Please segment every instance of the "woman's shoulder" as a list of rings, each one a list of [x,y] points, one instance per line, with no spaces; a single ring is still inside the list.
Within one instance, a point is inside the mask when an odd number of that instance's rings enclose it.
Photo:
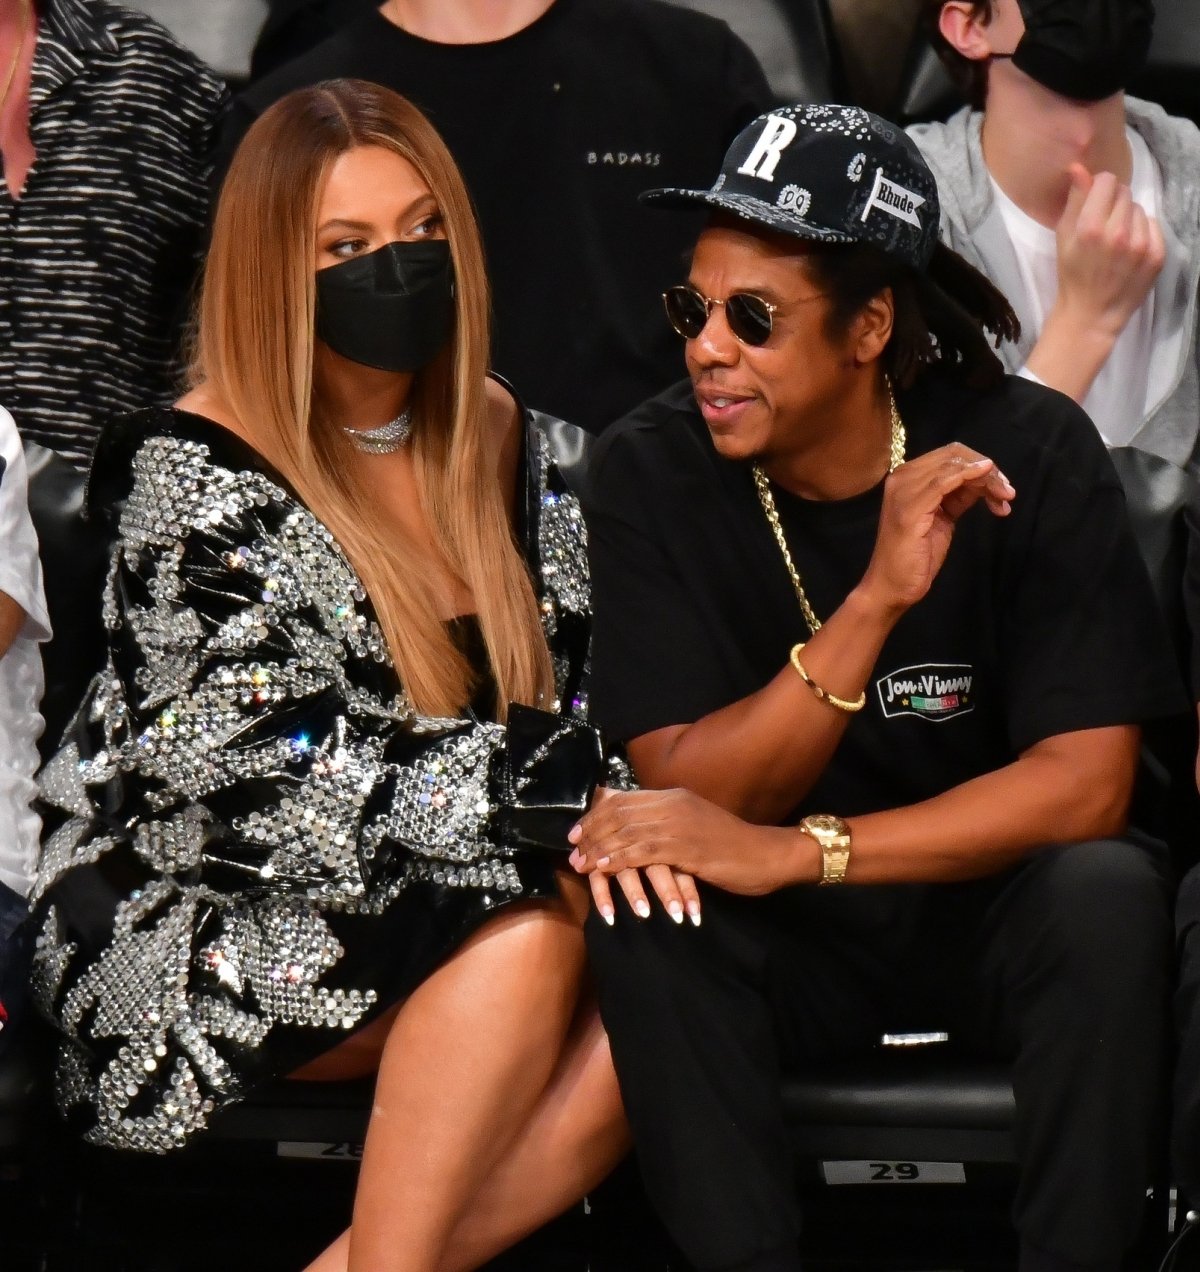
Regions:
[[[511,446],[514,471],[519,468],[523,454],[525,474],[533,495],[547,489],[563,489],[578,494],[586,476],[587,465],[595,438],[585,429],[543,411],[527,406],[508,382],[497,377],[496,387],[505,393],[511,414],[507,423],[506,443]]]
[[[578,490],[584,478],[584,461],[590,437],[584,430],[541,412],[527,409],[523,414],[526,431],[526,476],[528,496],[522,534],[528,546],[530,562],[539,581],[543,598],[554,597],[559,613],[571,612],[586,615],[591,611],[586,529]]]
[[[489,427],[493,434],[500,437],[519,431],[521,417],[524,411],[524,405],[511,383],[492,371],[485,379],[485,399],[487,404]]]
[[[210,506],[214,484],[229,488],[253,485],[263,497],[288,500],[292,497],[279,477],[248,442],[212,418],[181,407],[152,406],[115,418],[103,429],[93,453],[87,485],[88,514],[108,518],[124,507],[137,486],[163,497],[177,521],[187,508]]]
[[[526,412],[523,406],[510,384],[490,374],[485,380],[485,396],[488,443],[496,460],[496,467],[502,490],[516,490],[523,449],[523,426]]]
[[[544,469],[551,465],[571,475],[584,464],[596,438],[584,428],[528,405],[513,385],[493,370],[486,379],[489,420],[493,438],[506,448],[511,448],[515,463],[519,463],[522,446],[536,449],[543,463],[538,465],[531,462],[534,477],[544,476]]]

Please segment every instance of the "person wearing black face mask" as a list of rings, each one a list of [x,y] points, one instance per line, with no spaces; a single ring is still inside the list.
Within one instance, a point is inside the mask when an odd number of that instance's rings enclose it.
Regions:
[[[316,279],[316,335],[342,358],[372,369],[402,373],[417,371],[431,363],[450,335],[453,318],[453,273],[449,245],[444,239],[431,241],[395,241],[374,251],[319,270]]]
[[[39,1006],[62,1028],[63,1109],[92,1143],[157,1154],[183,1146],[235,1099],[276,1078],[374,1078],[375,1096],[350,1229],[310,1264],[311,1272],[403,1272],[476,1267],[584,1196],[628,1150],[628,1132],[603,1031],[584,974],[585,885],[567,867],[570,828],[604,782],[621,775],[586,718],[590,593],[577,485],[589,440],[580,429],[525,408],[488,371],[488,293],[481,242],[464,182],[439,135],[412,103],[377,85],[341,79],[289,94],[257,119],[236,154],[220,197],[199,301],[190,388],[178,403],[115,420],[96,447],[88,507],[112,537],[103,668],[42,783],[47,846],[31,894]],[[696,888],[665,866],[645,888],[683,922]]]
[[[659,328],[658,301],[687,242],[683,227],[657,225],[635,201],[644,169],[664,181],[691,182],[708,170],[732,134],[773,99],[751,51],[720,20],[673,5],[627,0],[359,0],[316,0],[278,5],[281,17],[331,24],[330,35],[247,87],[228,114],[218,148],[218,169],[254,119],[286,92],[337,77],[361,78],[400,91],[428,116],[453,154],[471,193],[487,251],[493,309],[493,366],[520,387],[529,403],[595,432],[682,373],[677,352]]]
[[[945,123],[909,129],[937,176],[942,196],[944,240],[986,273],[1008,295],[1021,321],[1021,337],[1000,349],[1009,368],[1061,390],[1084,405],[1109,447],[1132,446],[1187,470],[1193,480],[1200,472],[1200,132],[1193,124],[1124,94],[1148,52],[1154,14],[1150,0],[926,0],[926,15],[935,45],[973,104]],[[1180,968],[1176,1012],[1182,1043],[1175,1082],[1174,1143],[1175,1177],[1188,1204],[1200,1203],[1200,873],[1193,869],[1181,886],[1177,915]],[[1200,502],[1193,493],[1189,510],[1189,571],[1184,587],[1194,648],[1200,619]],[[1192,701],[1200,700],[1200,660],[1192,657]]]
[[[1196,302],[1200,283],[1200,134],[1194,125],[1124,93],[1144,63],[1155,17],[1152,0],[926,0],[925,13],[933,42],[973,104],[944,123],[913,126],[909,131],[934,170],[943,198],[943,239],[989,276],[1011,300],[1021,322],[1021,336],[1000,351],[1009,369],[1040,380],[1081,402],[1109,447],[1130,445],[1195,471],[1200,465],[1200,343]]]
[[[1025,28],[1012,53],[993,52],[993,60],[1008,57],[1021,72],[1056,94],[1079,101],[1096,102],[1121,92],[1143,64],[1150,45],[1154,9],[1150,0],[1030,0],[1019,5]]]

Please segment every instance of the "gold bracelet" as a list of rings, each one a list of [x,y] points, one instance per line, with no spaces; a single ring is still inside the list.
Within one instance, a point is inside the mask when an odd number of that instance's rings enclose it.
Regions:
[[[818,700],[825,702],[837,709],[849,713],[856,713],[864,707],[866,702],[865,690],[861,692],[856,700],[848,700],[840,698],[818,685],[810,676],[800,661],[799,654],[805,647],[805,643],[801,642],[793,646],[790,652],[790,663]]]

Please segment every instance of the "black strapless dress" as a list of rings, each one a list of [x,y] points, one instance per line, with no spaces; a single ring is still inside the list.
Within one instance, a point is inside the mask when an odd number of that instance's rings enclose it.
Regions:
[[[478,616],[474,614],[464,614],[448,620],[446,625],[456,646],[465,657],[474,674],[474,679],[469,714],[477,720],[494,722],[498,717],[498,690]]]

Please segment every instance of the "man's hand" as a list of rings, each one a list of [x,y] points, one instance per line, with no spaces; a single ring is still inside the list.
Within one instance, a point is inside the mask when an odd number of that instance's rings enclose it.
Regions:
[[[568,837],[576,846],[569,862],[582,874],[620,877],[622,872],[664,866],[735,893],[758,896],[801,881],[815,881],[819,874],[817,846],[795,828],[752,825],[685,789],[614,793],[584,816]]]
[[[1008,516],[1016,491],[991,460],[961,444],[954,443],[924,454],[896,469],[886,480],[879,529],[872,557],[858,591],[885,612],[902,613],[925,597],[946,558],[957,520],[972,506],[981,500],[993,515]]]
[[[1115,340],[1142,304],[1162,269],[1165,257],[1165,243],[1158,223],[1133,201],[1130,188],[1118,181],[1112,173],[1104,172],[1092,177],[1080,163],[1070,165],[1071,188],[1063,215],[1057,227],[1059,292],[1056,308]]]
[[[1059,294],[1026,365],[1040,380],[1082,402],[1133,314],[1141,307],[1161,271],[1166,256],[1161,227],[1132,198],[1131,190],[1108,171],[1093,177],[1082,164],[1073,164],[1069,170],[1071,186],[1065,208],[1056,230]]]

